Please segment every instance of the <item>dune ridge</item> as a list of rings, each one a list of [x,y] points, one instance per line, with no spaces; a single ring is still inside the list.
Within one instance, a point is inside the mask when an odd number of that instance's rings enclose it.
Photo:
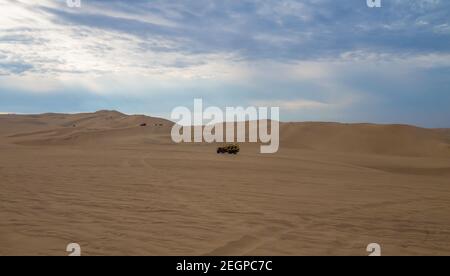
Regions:
[[[281,122],[280,127],[280,147],[288,148],[323,151],[406,156],[450,156],[450,129],[428,129],[405,125],[350,124],[317,122],[308,122],[286,123]],[[113,142],[145,142],[145,136],[159,135],[159,142],[170,143],[170,130],[174,123],[168,120],[140,115],[128,115],[115,111],[104,110],[93,113],[69,114],[60,114],[50,113],[38,115],[0,115],[0,135],[14,143],[27,145],[57,144],[61,145],[86,143],[95,144],[97,140]],[[223,130],[226,134],[226,126]],[[248,130],[248,121],[246,125]]]
[[[215,144],[175,144],[170,140],[171,121],[143,116],[131,116],[113,111],[102,111],[94,113],[74,114],[0,115],[0,255],[68,255],[66,245],[75,242],[81,245],[83,255],[367,255],[366,246],[373,241],[382,245],[382,255],[448,255],[450,251],[450,186],[449,129],[423,129],[410,126],[324,123],[280,123],[281,143],[279,153],[266,155],[259,154],[259,144],[243,143],[239,155],[217,155]]]

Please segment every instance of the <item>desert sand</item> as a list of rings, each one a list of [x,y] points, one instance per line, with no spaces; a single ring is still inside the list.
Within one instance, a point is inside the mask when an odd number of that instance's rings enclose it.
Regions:
[[[87,114],[0,115],[0,255],[67,255],[66,245],[73,242],[81,244],[82,255],[367,255],[366,246],[370,243],[380,243],[383,255],[450,255],[450,129],[427,129],[401,125],[346,124],[328,123],[282,123],[281,128],[281,144],[279,153],[267,155],[259,154],[259,144],[244,144],[239,155],[217,155],[215,144],[174,144],[170,138],[171,121],[141,116],[128,116],[112,110]]]

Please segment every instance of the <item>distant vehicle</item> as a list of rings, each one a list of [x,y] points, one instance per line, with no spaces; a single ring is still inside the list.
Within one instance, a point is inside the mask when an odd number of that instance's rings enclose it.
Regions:
[[[240,152],[240,148],[239,145],[235,144],[231,144],[233,145],[227,145],[223,147],[219,147],[217,150],[217,154],[223,154],[227,153],[232,154],[236,154]]]
[[[145,123],[140,124],[141,127],[144,127],[148,125]]]

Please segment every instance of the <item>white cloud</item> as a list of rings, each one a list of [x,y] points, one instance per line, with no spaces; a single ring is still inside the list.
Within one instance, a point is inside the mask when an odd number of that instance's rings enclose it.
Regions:
[[[64,25],[55,23],[53,16],[39,8],[43,6],[55,8],[55,3],[50,1],[44,1],[37,6],[35,2],[22,0],[18,2],[9,1],[1,3],[0,9],[9,11],[0,20],[0,55],[11,64],[26,64],[31,66],[22,74],[52,76],[56,78],[69,79],[71,74],[74,79],[93,75],[97,76],[108,74],[131,74],[146,76],[166,76],[186,79],[205,78],[213,78],[221,74],[226,75],[230,62],[233,58],[232,54],[227,53],[201,54],[189,54],[179,50],[183,43],[181,39],[170,39],[156,36],[152,37],[143,37],[116,31],[72,25]],[[170,22],[153,20],[145,15],[133,16],[113,11],[102,11],[97,8],[90,8],[87,13],[96,13],[123,18],[127,18],[160,24],[170,25]],[[8,74],[8,63],[0,68],[2,76]],[[15,74],[12,67],[9,74]],[[15,41],[11,41],[13,33]]]
[[[258,14],[265,17],[272,18],[278,23],[283,24],[285,16],[292,16],[298,18],[303,21],[308,21],[312,19],[312,13],[304,3],[296,1],[290,0],[278,0],[274,2],[268,1],[260,1],[260,7],[258,10]]]
[[[257,101],[253,103],[253,105],[263,107],[280,107],[281,110],[293,111],[297,111],[307,109],[317,109],[326,108],[331,106],[330,104],[316,101],[300,99],[295,99],[297,100],[286,100],[264,101]]]
[[[450,34],[450,25],[446,23],[447,24],[444,24],[438,25],[434,27],[434,32],[435,32],[439,34]]]
[[[121,10],[106,9],[102,6],[97,6],[92,3],[88,3],[85,9],[80,10],[86,14],[94,15],[98,15],[112,17],[118,19],[124,19],[137,21],[143,23],[147,23],[161,26],[170,27],[179,27],[179,24],[173,21],[171,21],[161,16],[152,13],[144,9],[138,10],[133,10],[133,13],[125,12],[119,11]],[[77,10],[72,9],[73,12]]]
[[[325,60],[317,59],[313,61],[298,61],[291,59],[288,63],[274,59],[273,61],[261,60],[247,61],[236,52],[225,50],[212,53],[188,52],[182,50],[187,42],[181,37],[155,36],[139,36],[109,29],[63,24],[59,23],[55,15],[45,11],[42,7],[64,10],[65,12],[107,16],[118,19],[129,19],[152,24],[177,28],[180,25],[160,15],[143,10],[132,13],[90,4],[84,9],[69,9],[64,6],[64,1],[38,1],[24,0],[16,1],[8,0],[0,2],[0,9],[7,11],[0,20],[0,56],[4,62],[0,66],[0,75],[16,74],[42,76],[52,76],[60,81],[81,78],[96,78],[103,75],[133,75],[156,79],[186,79],[237,80],[252,76],[265,75],[269,72],[283,72],[282,77],[288,77],[299,80],[319,80],[329,77],[342,66],[355,65],[364,65],[370,67],[372,62],[386,62],[391,65],[402,64],[422,67],[447,66],[448,55],[440,54],[417,56],[380,53],[373,53],[367,50],[360,50],[343,53],[340,57]],[[257,12],[261,15],[271,14],[272,18],[294,15],[308,21],[311,15],[310,6],[292,0],[274,1],[261,1]],[[285,36],[267,32],[258,32],[253,35],[255,41],[276,46],[301,42],[301,37]],[[437,5],[440,1],[429,0],[419,6],[423,8]],[[436,27],[441,33],[449,28],[444,24]],[[309,32],[303,32],[303,36],[307,37]]]

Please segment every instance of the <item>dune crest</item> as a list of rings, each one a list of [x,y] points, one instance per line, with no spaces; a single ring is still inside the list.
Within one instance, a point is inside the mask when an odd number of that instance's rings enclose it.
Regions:
[[[142,115],[127,115],[116,111],[102,110],[94,113],[64,114],[49,113],[38,115],[0,115],[0,136],[12,143],[33,145],[48,144],[92,144],[109,142],[114,143],[124,142],[142,143],[155,136],[160,137],[154,142],[171,143],[170,132],[173,122],[164,119],[150,117]],[[286,148],[323,151],[385,155],[416,156],[450,156],[450,129],[428,129],[405,125],[348,124],[312,122],[298,123],[280,123],[280,132],[281,148]]]
[[[427,129],[406,125],[392,125],[358,124],[320,123],[286,123],[281,125],[281,145],[286,147],[336,152],[359,153],[385,155],[420,156],[450,156],[450,142],[448,130]]]
[[[281,148],[277,154],[259,154],[259,145],[243,144],[238,155],[216,155],[216,144],[173,144],[170,135],[173,122],[141,115],[132,116],[113,111],[100,111],[95,113],[72,114],[0,115],[0,200],[2,207],[0,214],[0,255],[67,255],[66,245],[75,242],[81,245],[83,255],[367,255],[366,245],[374,242],[381,243],[383,255],[448,255],[450,242],[449,199],[450,156],[448,150],[450,131],[446,129],[423,129],[410,126],[324,123],[280,123]]]

